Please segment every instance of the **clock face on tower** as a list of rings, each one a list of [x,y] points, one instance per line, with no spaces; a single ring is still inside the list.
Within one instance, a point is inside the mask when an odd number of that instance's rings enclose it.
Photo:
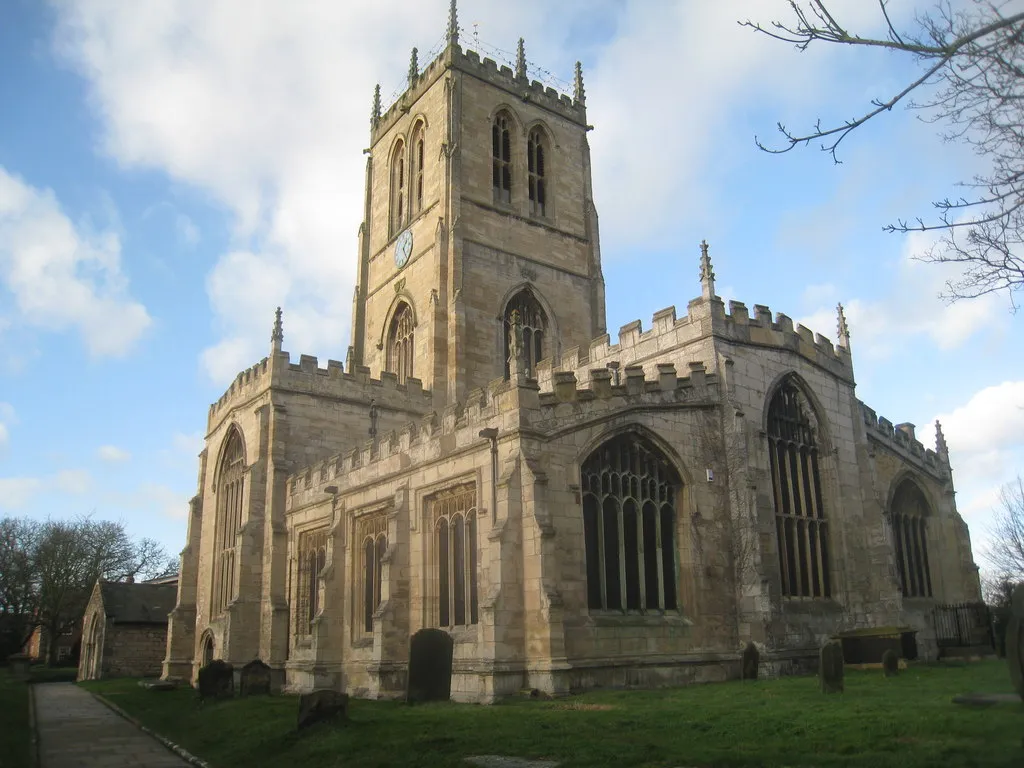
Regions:
[[[407,263],[411,255],[413,242],[411,230],[404,230],[398,237],[395,244],[394,257],[395,263],[398,268],[403,268]]]

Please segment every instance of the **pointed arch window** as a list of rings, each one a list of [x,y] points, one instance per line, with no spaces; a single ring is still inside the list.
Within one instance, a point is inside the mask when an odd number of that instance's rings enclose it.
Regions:
[[[818,429],[810,403],[797,386],[790,380],[784,382],[772,399],[768,412],[768,449],[774,499],[777,538],[783,596],[827,599],[831,594],[829,548],[819,460]]]
[[[403,301],[393,315],[387,339],[386,364],[386,370],[395,373],[398,379],[398,383],[403,384],[414,375],[414,319],[411,307]]]
[[[677,609],[676,535],[677,501],[682,484],[676,471],[659,450],[639,435],[628,433],[609,439],[587,457],[581,468],[581,486],[583,490],[583,513],[588,602],[589,609],[645,612]]]
[[[356,539],[359,543],[358,555],[359,559],[358,573],[359,577],[354,587],[356,592],[354,601],[358,618],[356,623],[362,633],[371,633],[373,629],[373,618],[382,601],[382,587],[384,576],[384,558],[388,548],[387,529],[387,516],[382,513],[374,513],[357,519],[356,530]]]
[[[390,186],[391,184],[391,218],[390,235],[395,235],[401,230],[405,222],[406,186],[405,147],[404,142],[399,141],[392,156]]]
[[[423,124],[419,123],[413,133],[412,146],[411,201],[410,210],[413,217],[423,210],[424,183],[423,179],[424,171],[424,131]]]
[[[320,612],[320,576],[326,564],[327,530],[323,528],[301,533],[299,537],[297,563],[298,574],[297,583],[297,608],[295,612],[295,634],[300,636],[311,635],[313,622]]]
[[[496,116],[492,125],[492,181],[493,193],[495,202],[506,204],[511,204],[512,175],[511,168],[511,119],[507,113],[502,112]]]
[[[525,289],[517,293],[508,303],[503,314],[505,375],[506,379],[510,374],[510,335],[518,324],[521,334],[520,343],[528,376],[534,376],[537,364],[549,354],[548,343],[548,319],[542,307],[529,289]]]
[[[434,585],[437,598],[437,620],[439,628],[477,624],[478,620],[477,543],[477,517],[475,487],[470,485],[439,493],[429,500],[429,509],[433,525]]]
[[[532,216],[543,217],[547,215],[547,184],[545,160],[546,146],[543,132],[538,128],[534,128],[530,133],[528,139],[528,185],[530,212]]]
[[[217,479],[214,542],[214,564],[211,597],[211,618],[222,615],[236,593],[235,575],[237,551],[237,539],[242,523],[245,485],[244,446],[240,431],[233,426],[229,431],[224,445]]]
[[[905,597],[932,597],[927,541],[926,522],[929,515],[929,505],[918,485],[909,479],[905,479],[899,485],[893,497],[890,516],[901,591]]]

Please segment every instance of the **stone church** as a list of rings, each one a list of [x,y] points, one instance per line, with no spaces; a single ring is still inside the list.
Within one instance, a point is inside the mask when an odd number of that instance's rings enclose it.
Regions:
[[[700,293],[681,314],[673,307],[657,311],[646,331],[638,320],[608,334],[582,72],[578,63],[571,97],[529,80],[521,42],[514,70],[461,47],[453,1],[444,50],[424,68],[411,61],[407,90],[384,112],[378,89],[373,104],[350,346],[344,363],[285,353],[279,309],[268,356],[240,374],[210,410],[163,668],[165,678],[195,680],[200,665],[219,657],[240,666],[258,657],[269,665],[281,691],[331,688],[366,697],[401,697],[407,681],[410,637],[422,627],[442,628],[454,639],[452,698],[486,703],[528,687],[555,694],[603,686],[656,686],[737,677],[743,648],[752,641],[771,675],[800,670],[815,662],[820,643],[841,630],[910,626],[924,657],[936,655],[931,615],[936,605],[981,599],[968,530],[956,508],[948,452],[937,424],[934,449],[923,447],[912,423],[894,425],[857,399],[850,338],[840,306],[838,345],[766,307],[719,299],[707,244],[699,252]]]

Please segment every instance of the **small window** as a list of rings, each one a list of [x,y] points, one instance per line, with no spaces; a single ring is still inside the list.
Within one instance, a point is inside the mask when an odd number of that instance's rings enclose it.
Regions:
[[[521,335],[520,340],[527,376],[535,376],[536,366],[549,352],[547,348],[547,316],[537,300],[529,289],[524,289],[515,295],[506,306],[504,314],[504,343],[505,377],[511,375],[509,366],[511,353],[510,339],[517,327]]]
[[[547,215],[547,181],[545,173],[545,145],[542,132],[538,129],[533,129],[530,133],[528,141],[528,178],[530,214],[534,216],[543,217]]]
[[[386,361],[386,370],[395,373],[400,384],[405,384],[409,378],[413,376],[414,356],[414,322],[413,315],[410,305],[402,302],[393,316],[387,342]]]
[[[507,114],[501,113],[495,118],[492,128],[492,184],[495,203],[511,204],[512,175],[511,170],[511,138],[510,129],[511,121]]]

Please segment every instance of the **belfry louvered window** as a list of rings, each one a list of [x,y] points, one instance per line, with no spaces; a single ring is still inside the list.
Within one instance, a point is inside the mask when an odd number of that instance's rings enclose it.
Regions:
[[[423,124],[419,123],[413,133],[412,146],[412,176],[411,204],[410,208],[413,215],[419,214],[422,210],[423,206],[424,182],[423,178],[424,170],[424,129]]]
[[[828,539],[820,469],[817,431],[810,404],[795,384],[786,380],[772,399],[768,414],[768,444],[783,595],[795,597],[829,597],[831,593]]]
[[[406,383],[407,379],[413,376],[414,356],[415,352],[414,337],[414,320],[411,307],[404,302],[399,305],[392,318],[390,330],[388,334],[386,356],[386,370],[395,373],[400,384]]]
[[[893,497],[890,519],[894,542],[894,546],[902,594],[907,597],[932,597],[928,553],[926,524],[929,506],[920,488],[910,479],[901,482]]]
[[[405,206],[406,194],[405,146],[402,141],[396,145],[391,162],[391,199],[390,232],[392,236],[398,233],[404,225],[406,217],[406,210]]]
[[[244,448],[240,432],[233,426],[229,431],[223,447],[217,482],[216,509],[214,537],[214,565],[211,595],[211,618],[223,614],[231,600],[235,597],[237,585],[235,579],[237,548],[237,539],[242,523],[245,486]]]
[[[682,484],[676,472],[657,448],[638,435],[628,433],[610,439],[591,454],[582,465],[581,477],[588,600],[589,608],[625,611],[659,611],[677,609],[676,548],[676,503]]]
[[[492,184],[495,203],[511,204],[512,175],[511,170],[511,121],[507,114],[501,112],[495,117],[492,127]]]
[[[542,217],[546,215],[547,183],[545,172],[545,144],[543,134],[540,129],[535,129],[530,132],[527,149],[528,159],[528,189],[531,215]]]

